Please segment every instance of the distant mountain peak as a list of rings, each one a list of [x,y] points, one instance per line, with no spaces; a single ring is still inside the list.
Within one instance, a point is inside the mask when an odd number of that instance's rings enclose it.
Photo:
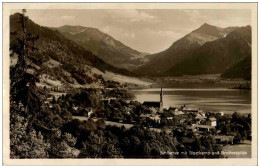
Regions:
[[[200,26],[202,27],[209,27],[207,26],[212,27],[217,27],[212,25],[211,25],[207,23],[205,23]]]
[[[203,24],[197,29],[192,32],[195,32],[208,35],[215,36],[217,35],[215,34],[222,30],[222,28],[208,24],[209,23],[205,23]]]
[[[249,28],[245,27],[239,27],[234,30],[228,34],[224,37],[214,41],[209,42],[203,45],[194,51],[192,53],[189,58],[175,65],[170,69],[166,73],[170,75],[187,75],[210,74],[215,74],[222,73],[229,68],[234,65],[248,56],[251,56],[251,32]],[[223,27],[221,33],[227,32],[231,30]],[[237,72],[241,72],[241,68],[236,67]],[[250,70],[247,70],[246,74],[251,74],[247,72]],[[248,61],[245,62],[248,63]],[[246,63],[241,63],[244,64]]]
[[[193,56],[193,52],[199,48],[203,45],[208,42],[214,41],[219,39],[224,38],[233,31],[239,27],[231,27],[223,28],[211,25],[207,23],[205,23],[190,33],[186,35],[180,39],[176,41],[167,49],[163,51],[156,54],[150,55],[150,59],[149,63],[141,67],[135,72],[142,73],[145,75],[155,75],[157,76],[168,70],[175,65]]]
[[[103,60],[109,64],[117,67],[126,69],[131,70],[135,69],[138,66],[145,64],[148,60],[149,59],[144,56],[147,54],[144,54],[125,45],[121,42],[115,39],[111,36],[103,32],[96,28],[80,26],[63,25],[65,26],[58,27],[57,30],[62,33],[65,37],[75,42],[83,47],[87,50],[88,50],[92,52]]]

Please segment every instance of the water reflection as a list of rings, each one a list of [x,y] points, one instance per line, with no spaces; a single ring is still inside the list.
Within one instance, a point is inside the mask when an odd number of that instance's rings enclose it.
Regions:
[[[171,106],[174,107],[179,107],[184,104],[192,106],[198,107],[206,111],[221,111],[227,113],[239,112],[242,113],[251,113],[251,91],[244,91],[232,89],[175,89],[171,89],[163,89],[164,93],[163,101],[164,103],[164,107],[167,108]],[[135,96],[134,100],[141,102],[148,101],[159,101],[160,89],[145,89],[143,90],[138,90],[134,91]]]

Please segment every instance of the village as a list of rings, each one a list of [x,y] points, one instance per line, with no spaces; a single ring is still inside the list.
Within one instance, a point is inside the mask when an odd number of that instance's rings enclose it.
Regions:
[[[178,141],[184,144],[193,144],[199,138],[206,135],[211,135],[214,139],[216,143],[222,146],[229,144],[231,145],[238,141],[235,134],[226,133],[221,130],[222,126],[218,126],[218,121],[219,117],[225,119],[225,117],[231,115],[226,115],[222,112],[213,113],[205,112],[199,108],[192,107],[184,105],[179,108],[174,107],[164,108],[163,105],[163,90],[161,87],[160,97],[160,101],[145,101],[142,103],[130,100],[122,100],[118,94],[114,92],[112,93],[117,95],[105,94],[104,89],[102,90],[96,90],[96,95],[99,96],[99,105],[103,107],[103,112],[99,109],[92,107],[83,109],[80,105],[75,103],[71,106],[69,106],[74,119],[77,119],[81,121],[86,121],[90,119],[96,121],[100,119],[104,120],[105,125],[121,127],[128,129],[134,126],[143,126],[152,131],[159,132],[173,133]],[[49,108],[53,108],[53,98],[57,98],[57,101],[63,97],[65,93],[52,93],[53,96],[48,98],[45,102],[49,104]],[[116,89],[110,88],[105,88],[110,92]],[[249,133],[246,139],[251,139]],[[111,113],[102,113],[105,111]]]
[[[214,114],[210,115],[206,115],[203,110],[199,108],[195,108],[184,105],[179,108],[174,107],[170,107],[167,109],[163,108],[163,90],[161,87],[160,98],[160,102],[150,101],[146,101],[142,103],[144,110],[148,110],[150,111],[145,111],[139,115],[140,120],[139,124],[143,124],[150,129],[158,132],[165,131],[169,133],[173,130],[174,126],[178,128],[178,126],[185,126],[187,131],[185,132],[191,132],[193,136],[191,137],[182,137],[182,143],[188,142],[187,143],[195,141],[195,138],[209,133],[214,135],[215,141],[220,144],[224,143],[233,144],[234,136],[228,135],[218,135],[222,132],[219,130],[217,130],[217,120]],[[121,118],[116,125],[120,126],[124,126],[124,120],[126,119]],[[125,110],[127,114],[130,114],[130,109],[126,107],[122,110]],[[111,99],[103,100],[107,104],[111,103]],[[219,112],[217,115],[224,116],[224,112]],[[134,121],[131,126],[138,123]]]

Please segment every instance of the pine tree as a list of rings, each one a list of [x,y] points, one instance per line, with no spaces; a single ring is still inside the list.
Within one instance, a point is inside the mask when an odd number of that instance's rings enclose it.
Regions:
[[[18,104],[20,103],[24,105],[26,109],[32,112],[39,110],[41,105],[41,101],[37,92],[36,82],[37,80],[37,70],[33,67],[32,62],[34,58],[34,54],[36,53],[37,49],[34,42],[40,38],[38,36],[34,36],[30,33],[27,32],[28,21],[28,17],[25,16],[27,10],[23,9],[21,14],[19,14],[19,19],[17,20],[22,30],[21,34],[22,38],[18,37],[15,45],[10,48],[11,54],[18,54],[18,59],[17,63],[14,67],[10,69],[11,83],[10,96],[10,100]],[[11,35],[15,35],[19,33],[19,32],[12,32]]]
[[[28,22],[28,17],[25,16],[27,10],[23,9],[22,14],[16,14],[19,16],[17,21],[19,26],[17,31],[11,33],[11,35],[15,35],[16,39],[16,42],[10,46],[10,50],[11,54],[17,54],[18,56],[17,64],[13,67],[10,68],[10,81],[11,79],[10,88],[10,142],[11,154],[10,154],[12,158],[38,158],[47,157],[47,153],[45,148],[45,144],[42,138],[34,138],[31,134],[34,130],[32,126],[37,118],[37,113],[35,112],[40,112],[42,103],[36,86],[37,76],[37,70],[33,67],[32,62],[34,55],[37,50],[35,46],[35,42],[39,37],[31,34],[27,32]],[[21,123],[16,120],[20,118],[25,120]]]

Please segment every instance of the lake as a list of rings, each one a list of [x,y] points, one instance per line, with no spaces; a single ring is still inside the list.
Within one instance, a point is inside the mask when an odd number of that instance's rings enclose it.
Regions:
[[[234,112],[245,113],[251,113],[251,91],[232,89],[222,89],[218,88],[210,89],[182,89],[165,88],[163,91],[163,100],[164,108],[169,108],[170,106],[175,107],[180,107],[185,104],[192,107],[197,107],[205,111],[220,112],[231,114]],[[141,102],[148,101],[160,101],[160,89],[154,89],[133,90],[134,96],[135,96],[133,100]]]

